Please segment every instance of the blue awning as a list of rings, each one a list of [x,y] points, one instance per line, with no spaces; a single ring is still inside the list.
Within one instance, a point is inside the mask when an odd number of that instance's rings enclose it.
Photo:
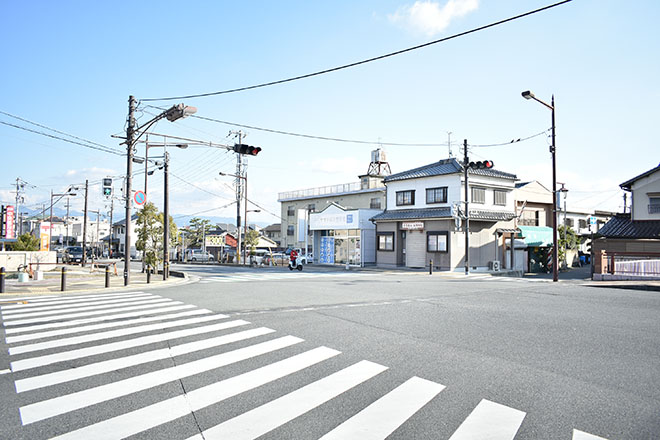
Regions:
[[[528,247],[551,247],[553,243],[553,231],[551,227],[529,226],[519,226],[520,231],[519,238],[523,238]]]

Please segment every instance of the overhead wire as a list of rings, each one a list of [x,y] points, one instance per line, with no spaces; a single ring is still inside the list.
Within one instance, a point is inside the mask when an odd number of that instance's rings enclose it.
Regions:
[[[393,52],[336,67],[280,80],[274,81],[243,87],[213,92],[169,97],[154,98],[142,99],[142,101],[164,101],[214,96],[250,90],[294,81],[308,78],[342,70],[373,62],[444,42],[464,36],[519,19],[571,2],[573,0],[565,0],[495,22],[446,37],[422,44]]]

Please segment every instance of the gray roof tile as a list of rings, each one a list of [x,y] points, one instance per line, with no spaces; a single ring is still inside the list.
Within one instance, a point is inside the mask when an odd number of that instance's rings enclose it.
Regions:
[[[455,174],[463,172],[463,166],[454,158],[450,158],[409,170],[390,175],[384,179],[384,183],[395,181],[443,175]],[[504,172],[494,169],[469,169],[468,173],[479,175],[504,178],[513,180],[517,180],[517,175]]]
[[[640,221],[631,221],[630,214],[618,214],[613,217],[598,231],[598,235],[609,238],[628,238],[651,239],[660,239],[660,220]]]

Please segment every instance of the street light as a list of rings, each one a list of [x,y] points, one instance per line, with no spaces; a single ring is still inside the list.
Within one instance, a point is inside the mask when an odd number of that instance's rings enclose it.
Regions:
[[[551,104],[548,104],[537,98],[535,96],[530,90],[522,92],[522,96],[526,99],[532,99],[540,103],[551,110],[551,117],[552,141],[549,151],[551,152],[552,160],[552,187],[553,207],[552,216],[553,238],[552,263],[553,267],[553,282],[558,282],[558,263],[557,250],[558,246],[557,229],[557,216],[556,167],[556,156],[555,152],[556,148],[555,139],[555,110],[554,95],[552,95]]]
[[[125,235],[124,285],[127,286],[130,281],[130,237],[132,177],[132,163],[134,146],[142,135],[154,124],[161,119],[166,118],[171,122],[190,115],[196,113],[197,109],[193,107],[182,104],[174,105],[169,109],[164,111],[146,123],[136,128],[136,123],[134,114],[136,109],[136,100],[134,96],[130,94],[129,99],[129,108],[126,132],[127,160],[126,186]]]

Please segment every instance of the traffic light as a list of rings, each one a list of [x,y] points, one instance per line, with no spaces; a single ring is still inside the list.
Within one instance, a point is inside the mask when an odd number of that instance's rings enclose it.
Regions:
[[[112,179],[110,178],[104,178],[103,180],[102,178],[102,183],[103,195],[107,197],[113,196],[112,195]]]
[[[240,154],[256,156],[262,149],[260,147],[256,147],[244,144],[235,144],[233,148],[234,151]]]
[[[468,167],[474,169],[492,169],[494,166],[494,162],[489,160],[484,160],[486,161],[469,162]]]

